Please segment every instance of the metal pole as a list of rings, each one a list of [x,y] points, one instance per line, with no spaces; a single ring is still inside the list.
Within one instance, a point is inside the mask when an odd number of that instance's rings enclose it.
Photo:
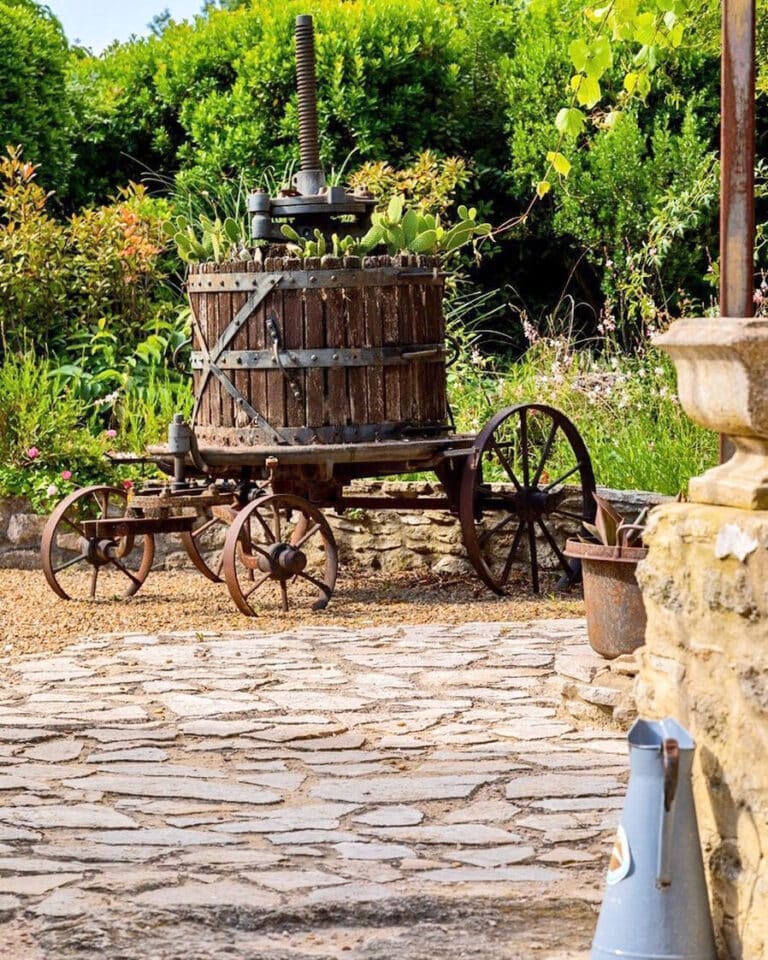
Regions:
[[[755,112],[755,0],[723,0],[722,11],[721,131],[720,294],[720,315],[726,317],[749,317],[754,315],[753,251],[755,227],[754,196]]]
[[[753,256],[755,225],[754,194],[755,115],[755,0],[722,0],[721,131],[720,278],[720,315],[724,317],[751,317],[754,313],[754,279]],[[720,463],[725,462],[734,452],[733,445],[726,436],[720,435]]]

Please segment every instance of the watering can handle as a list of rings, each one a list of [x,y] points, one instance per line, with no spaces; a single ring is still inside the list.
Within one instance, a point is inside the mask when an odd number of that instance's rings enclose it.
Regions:
[[[670,811],[677,790],[680,754],[678,741],[672,738],[666,738],[663,743],[664,794],[664,808],[666,812]]]

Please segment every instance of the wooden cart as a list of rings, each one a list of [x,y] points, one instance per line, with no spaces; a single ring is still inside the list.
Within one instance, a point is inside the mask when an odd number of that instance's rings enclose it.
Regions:
[[[534,592],[543,585],[539,551],[554,555],[562,580],[570,583],[579,573],[563,553],[554,528],[562,518],[577,524],[594,517],[594,480],[589,455],[574,425],[559,410],[532,402],[499,411],[477,435],[455,434],[447,401],[443,282],[437,261],[426,257],[300,260],[273,255],[263,260],[199,266],[187,278],[194,323],[193,370],[196,402],[191,427],[174,417],[168,445],[148,450],[170,479],[129,492],[106,486],[77,491],[61,503],[50,518],[43,537],[43,567],[50,586],[59,596],[134,594],[151,570],[155,535],[178,533],[194,565],[211,581],[225,580],[236,606],[246,615],[256,615],[268,590],[276,590],[284,610],[292,599],[324,608],[332,596],[337,572],[337,545],[323,509],[445,509],[458,515],[469,560],[488,588],[503,593],[520,553],[527,553]],[[350,494],[352,480],[427,472],[436,473],[444,494],[426,497],[375,497]],[[220,524],[228,527],[223,549],[213,560],[203,547]],[[563,503],[571,485],[581,488],[577,509]],[[92,570],[87,584],[78,574],[85,566]]]

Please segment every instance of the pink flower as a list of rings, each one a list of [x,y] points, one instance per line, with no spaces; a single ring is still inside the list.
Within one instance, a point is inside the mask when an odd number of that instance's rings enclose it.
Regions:
[[[59,492],[57,486],[52,483],[47,489],[47,496],[50,498],[57,496],[58,492]]]
[[[72,472],[68,470],[63,470],[60,475],[63,480],[70,480],[72,477]]]
[[[27,451],[27,455],[29,459],[35,459],[40,456],[40,452],[37,447],[32,446]]]
[[[115,438],[117,435],[117,431],[113,429],[107,429],[105,432],[106,437],[111,438]]]
[[[134,484],[133,483],[130,479],[126,479],[122,481],[122,485],[125,490],[129,490],[133,488]]]

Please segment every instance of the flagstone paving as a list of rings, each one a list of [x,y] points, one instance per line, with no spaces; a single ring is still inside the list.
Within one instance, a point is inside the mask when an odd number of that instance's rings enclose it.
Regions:
[[[578,730],[561,709],[554,658],[588,660],[583,620],[550,620],[523,623],[297,629],[279,634],[119,634],[79,641],[57,655],[33,655],[0,662],[0,932],[5,957],[126,960],[199,960],[349,957],[353,960],[515,958],[586,959],[608,851],[623,799],[626,749],[623,735],[610,729]]]

